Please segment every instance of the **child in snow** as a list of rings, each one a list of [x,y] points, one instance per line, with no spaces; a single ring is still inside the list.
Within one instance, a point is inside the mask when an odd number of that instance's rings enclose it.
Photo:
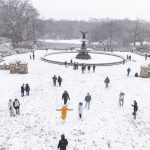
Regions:
[[[13,102],[10,98],[8,105],[10,116],[15,116],[13,104]]]
[[[71,109],[67,108],[67,105],[65,105],[60,109],[56,109],[56,111],[61,111],[61,119],[65,122],[67,114],[67,111],[72,111],[74,109]]]
[[[83,111],[83,104],[84,103],[80,102],[78,108],[79,118],[81,119]]]
[[[126,95],[122,92],[120,92],[119,97],[119,105],[123,107],[124,101],[124,95]]]

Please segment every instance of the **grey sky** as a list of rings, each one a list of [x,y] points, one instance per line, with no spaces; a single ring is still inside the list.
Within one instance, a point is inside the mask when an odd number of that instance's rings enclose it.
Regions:
[[[60,19],[64,19],[75,20],[73,19],[82,20],[87,20],[90,18],[98,18],[96,19],[104,18],[108,17],[106,18],[125,19],[123,18],[136,19],[138,15],[138,17],[145,20],[150,21],[150,0],[32,0],[32,3],[34,7],[38,10],[42,18],[46,19],[49,18]]]

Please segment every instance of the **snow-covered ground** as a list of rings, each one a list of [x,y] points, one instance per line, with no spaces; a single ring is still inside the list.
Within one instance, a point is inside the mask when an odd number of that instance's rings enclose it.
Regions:
[[[29,70],[29,74],[9,74],[9,71],[0,70],[0,149],[7,150],[53,150],[57,149],[57,145],[61,134],[64,133],[69,142],[68,150],[150,150],[150,118],[149,120],[150,112],[150,78],[137,78],[133,77],[136,72],[140,73],[140,66],[145,63],[144,57],[129,53],[124,53],[116,52],[116,53],[124,56],[131,55],[134,60],[122,65],[103,67],[97,67],[95,73],[86,71],[84,75],[81,72],[81,68],[75,71],[72,67],[65,68],[67,67],[47,63],[40,60],[40,57],[47,53],[44,51],[36,51],[35,54],[36,59],[34,61],[29,59],[29,54],[20,54],[7,57],[6,62],[20,59],[28,62]],[[60,113],[55,110],[63,105],[61,97],[64,90],[67,90],[71,99],[68,104],[68,107],[75,110],[68,112],[66,123],[62,124],[60,117]],[[18,98],[21,104],[21,116],[10,117],[8,111],[8,101],[11,97],[13,99]],[[84,98],[88,91],[92,97],[91,106],[90,110],[84,109],[83,114],[83,120],[78,119],[78,102],[84,102]],[[24,83],[29,83],[31,90],[31,94],[28,98],[26,95],[23,99],[20,95],[20,86]],[[52,77],[54,74],[58,76],[59,74],[63,79],[62,87],[53,87],[52,82]],[[139,106],[139,110],[137,120],[134,120],[132,114],[133,109],[131,105],[135,99]],[[118,102],[119,94],[122,90],[125,94],[125,103],[123,108],[118,107]],[[109,88],[105,90],[104,80],[106,76],[109,76],[111,83]],[[129,77],[126,76],[126,71],[129,66],[131,69],[131,73]]]

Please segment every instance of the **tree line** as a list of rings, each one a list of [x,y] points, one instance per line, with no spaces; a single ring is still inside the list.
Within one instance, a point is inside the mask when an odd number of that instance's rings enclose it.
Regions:
[[[28,44],[32,43],[36,43],[38,39],[77,39],[81,37],[80,31],[88,31],[88,38],[90,42],[106,42],[111,43],[115,41],[121,45],[124,46],[128,45],[132,43],[139,42],[142,46],[144,41],[150,41],[150,23],[143,20],[131,20],[127,19],[119,20],[104,18],[106,19],[91,19],[88,21],[83,21],[73,20],[75,21],[67,20],[61,20],[49,19],[45,20],[39,18],[39,14],[37,10],[33,7],[29,0],[0,0],[0,37],[4,37],[10,39],[14,48],[16,46],[20,43],[24,43]]]

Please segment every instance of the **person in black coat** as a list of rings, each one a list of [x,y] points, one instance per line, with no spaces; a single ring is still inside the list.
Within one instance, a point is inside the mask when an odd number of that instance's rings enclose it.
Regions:
[[[67,103],[68,98],[70,101],[70,98],[68,92],[65,90],[62,96],[62,100],[64,100],[64,104],[66,105]]]
[[[106,87],[107,89],[109,82],[110,84],[110,79],[107,77],[109,76],[107,76],[104,81],[105,85],[106,83]]]
[[[127,70],[127,76],[129,76],[131,69],[129,67]]]
[[[62,80],[63,79],[59,76],[58,75],[58,80],[57,80],[59,84],[59,86],[61,86]]]
[[[30,89],[29,84],[26,84],[25,88],[26,92],[26,96],[29,96]]]
[[[138,109],[138,106],[136,101],[135,100],[133,105],[131,105],[133,108],[133,113],[132,113],[134,117],[135,120],[136,118],[137,113]]]
[[[23,98],[25,89],[24,84],[23,85],[21,87],[21,95]]]
[[[93,72],[95,72],[95,65],[93,65]]]
[[[66,139],[64,134],[61,135],[61,140],[59,141],[58,146],[57,148],[61,150],[66,150],[66,148],[68,144],[68,143],[67,139]]]
[[[57,86],[56,85],[57,78],[55,74],[52,78],[53,82],[53,86]]]
[[[91,66],[89,64],[87,68],[88,68],[88,71],[90,71]]]
[[[20,103],[18,99],[14,99],[16,100],[13,102],[13,105],[17,115],[20,115]]]

